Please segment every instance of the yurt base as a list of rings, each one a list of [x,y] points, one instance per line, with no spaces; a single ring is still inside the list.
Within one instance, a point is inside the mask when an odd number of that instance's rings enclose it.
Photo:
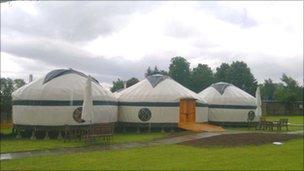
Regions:
[[[117,127],[116,127],[115,131],[122,132],[138,132],[136,133],[145,132],[157,131],[166,132],[173,132],[177,130],[178,128],[178,124],[176,123],[137,123],[123,122],[119,122]]]
[[[248,125],[248,123],[246,122],[231,122],[215,121],[209,121],[207,122],[213,125],[228,127],[247,127]],[[258,124],[258,122],[253,122],[253,124]]]
[[[180,123],[179,122],[178,127],[183,129],[186,130],[197,132],[222,132],[225,130],[222,127],[218,126],[205,123],[194,123],[190,122],[188,123]]]
[[[13,127],[13,134],[15,134],[17,139],[20,138],[26,137],[30,137],[30,139],[63,139],[67,138],[67,134],[70,135],[75,135],[75,138],[82,134],[82,132],[88,131],[88,129],[94,128],[94,127],[103,125],[103,126],[108,128],[112,130],[111,132],[113,132],[116,124],[114,123],[99,123],[101,124],[83,125],[72,125],[52,126],[32,125],[26,125],[14,124]],[[69,140],[70,138],[74,138],[69,136]]]

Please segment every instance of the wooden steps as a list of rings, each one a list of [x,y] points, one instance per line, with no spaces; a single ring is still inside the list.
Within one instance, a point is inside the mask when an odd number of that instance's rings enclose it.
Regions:
[[[179,123],[178,127],[183,129],[192,131],[197,132],[222,132],[225,130],[222,127],[218,126],[205,123],[195,123],[190,122],[186,123]]]

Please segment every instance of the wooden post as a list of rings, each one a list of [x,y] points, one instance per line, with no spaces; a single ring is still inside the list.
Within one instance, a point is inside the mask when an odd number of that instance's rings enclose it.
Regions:
[[[162,133],[166,132],[164,130],[164,126],[161,126],[161,133]]]
[[[20,134],[20,130],[16,129],[17,135],[16,134],[16,139],[21,139],[22,137],[21,132]]]
[[[173,125],[171,125],[171,133],[175,132],[174,131]]]
[[[124,123],[123,126],[123,133],[126,133],[126,128]]]
[[[48,133],[48,132],[47,130],[44,138],[44,140],[46,140],[50,139]]]
[[[35,132],[36,134],[36,128],[34,126],[34,129],[32,131],[32,135],[30,139],[32,140],[36,140]]]
[[[148,130],[149,134],[151,131],[151,123],[149,123]]]
[[[59,131],[57,139],[62,140],[60,139],[64,139],[63,138],[61,131]]]
[[[140,133],[139,123],[138,125],[137,123],[137,133]]]

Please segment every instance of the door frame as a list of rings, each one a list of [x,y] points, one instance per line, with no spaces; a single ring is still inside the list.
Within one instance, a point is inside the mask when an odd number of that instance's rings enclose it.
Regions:
[[[198,99],[188,98],[181,98],[179,101],[179,121],[178,123],[180,124],[185,123],[195,123],[196,121],[196,100]],[[193,121],[188,122],[190,121],[187,120],[187,118],[186,119],[186,121],[184,122],[180,122],[185,119],[181,117],[185,117],[182,115],[185,115],[183,111],[185,110],[181,109],[182,107],[182,105],[180,105],[184,102],[182,101],[186,101],[187,102],[186,107],[187,105],[186,113],[186,118],[189,114],[191,112],[193,115]],[[190,111],[189,112],[189,107],[192,107],[189,104],[189,102],[192,102],[194,104],[194,108],[192,112]]]

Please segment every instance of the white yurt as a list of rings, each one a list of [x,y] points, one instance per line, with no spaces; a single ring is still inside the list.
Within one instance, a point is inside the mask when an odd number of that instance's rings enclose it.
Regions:
[[[50,72],[43,77],[32,82],[18,89],[12,94],[13,102],[13,124],[18,127],[25,127],[23,128],[32,127],[57,127],[69,125],[74,126],[101,123],[113,123],[117,122],[117,101],[111,92],[105,89],[99,84],[97,80],[91,77],[88,79],[88,76],[78,71],[71,69],[58,69]],[[91,103],[93,99],[93,108],[92,116],[89,116],[90,119],[85,121],[82,118],[82,109],[85,92],[86,82],[90,82],[88,80],[91,80],[90,86],[91,98]]]
[[[208,103],[209,110],[208,119],[209,122],[232,123],[236,123],[247,122],[248,116],[251,111],[255,112],[256,108],[257,108],[256,101],[255,97],[254,97],[237,87],[231,84],[223,82],[220,82],[213,84],[199,93],[199,96]],[[254,121],[258,121],[258,116],[255,116]]]
[[[163,75],[157,74],[150,76],[130,87],[121,91],[118,99],[119,103],[119,113],[118,118],[120,124],[130,126],[128,127],[137,126],[143,124],[147,124],[151,127],[177,127],[180,122],[192,122],[196,123],[207,122],[208,110],[207,104],[202,100],[200,98],[197,94],[186,88],[169,77]]]

